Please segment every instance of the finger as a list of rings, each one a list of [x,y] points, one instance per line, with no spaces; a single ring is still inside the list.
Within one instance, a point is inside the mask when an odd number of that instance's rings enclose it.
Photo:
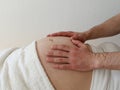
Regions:
[[[70,38],[72,39],[79,40],[79,38],[77,34],[75,34]]]
[[[72,66],[69,64],[55,64],[54,63],[53,68],[63,70],[67,70],[80,71],[92,71],[87,69],[82,69],[76,68]]]
[[[76,35],[75,35],[70,38],[73,40],[78,40],[82,42],[84,42],[83,38],[81,38]]]
[[[63,32],[62,30],[62,32],[58,32],[47,35],[49,36],[47,37],[52,36],[65,36],[70,37],[74,34],[73,33],[72,31]]]
[[[49,57],[45,60],[47,60],[47,62],[52,63],[57,63],[64,64],[68,64],[69,62],[68,58],[59,58]]]
[[[78,40],[72,40],[73,44],[78,45],[76,46],[80,47],[84,44],[80,41]]]
[[[71,68],[70,64],[54,64],[53,67],[53,68],[57,69],[66,70],[72,69]]]
[[[52,48],[54,50],[59,50],[69,52],[70,48],[69,46],[65,45],[53,45]]]
[[[68,52],[59,50],[50,50],[49,52],[48,50],[47,56],[56,57],[63,57],[67,58],[68,56]]]

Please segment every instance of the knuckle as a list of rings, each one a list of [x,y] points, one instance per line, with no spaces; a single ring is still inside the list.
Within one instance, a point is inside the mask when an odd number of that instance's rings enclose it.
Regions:
[[[64,60],[60,58],[61,59],[58,59],[59,62],[63,62]]]
[[[59,61],[55,59],[52,61],[57,62]]]
[[[56,62],[61,62],[62,60],[61,59],[57,59]]]
[[[61,51],[57,51],[58,55],[62,55],[63,53]]]
[[[54,55],[53,51],[49,51],[48,54],[49,55]]]

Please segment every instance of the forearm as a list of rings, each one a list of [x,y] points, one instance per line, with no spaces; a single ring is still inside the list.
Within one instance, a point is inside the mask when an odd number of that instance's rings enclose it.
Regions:
[[[86,40],[98,38],[112,36],[120,33],[120,14],[117,15],[109,19],[103,23],[94,27],[89,30],[85,32],[87,36],[86,39]]]
[[[120,71],[120,52],[108,52],[104,53],[97,53],[95,54],[95,58],[97,62],[96,65],[97,63],[96,68],[101,69],[101,68],[106,69],[111,69],[115,70],[119,69]]]

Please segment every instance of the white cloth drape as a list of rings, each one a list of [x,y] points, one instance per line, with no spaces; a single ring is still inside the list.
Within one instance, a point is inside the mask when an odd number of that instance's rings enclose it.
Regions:
[[[1,51],[0,58],[0,90],[54,90],[54,89],[49,80],[39,60],[37,55],[35,42],[33,42],[33,43],[26,47],[20,48],[19,49],[17,48],[7,49],[2,52]]]

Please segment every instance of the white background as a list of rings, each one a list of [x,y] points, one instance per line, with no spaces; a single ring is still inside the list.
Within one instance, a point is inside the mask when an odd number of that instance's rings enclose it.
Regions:
[[[95,25],[99,24],[101,23],[120,12],[120,0],[0,0],[0,49],[17,46],[23,46],[28,44],[34,40],[42,38],[46,36],[47,34],[59,31],[63,31],[68,30],[73,31],[77,31],[81,32],[87,30]],[[113,37],[104,39],[95,40],[89,41],[89,43],[98,44],[105,41],[114,42],[118,44],[120,44],[120,35],[118,35]]]

